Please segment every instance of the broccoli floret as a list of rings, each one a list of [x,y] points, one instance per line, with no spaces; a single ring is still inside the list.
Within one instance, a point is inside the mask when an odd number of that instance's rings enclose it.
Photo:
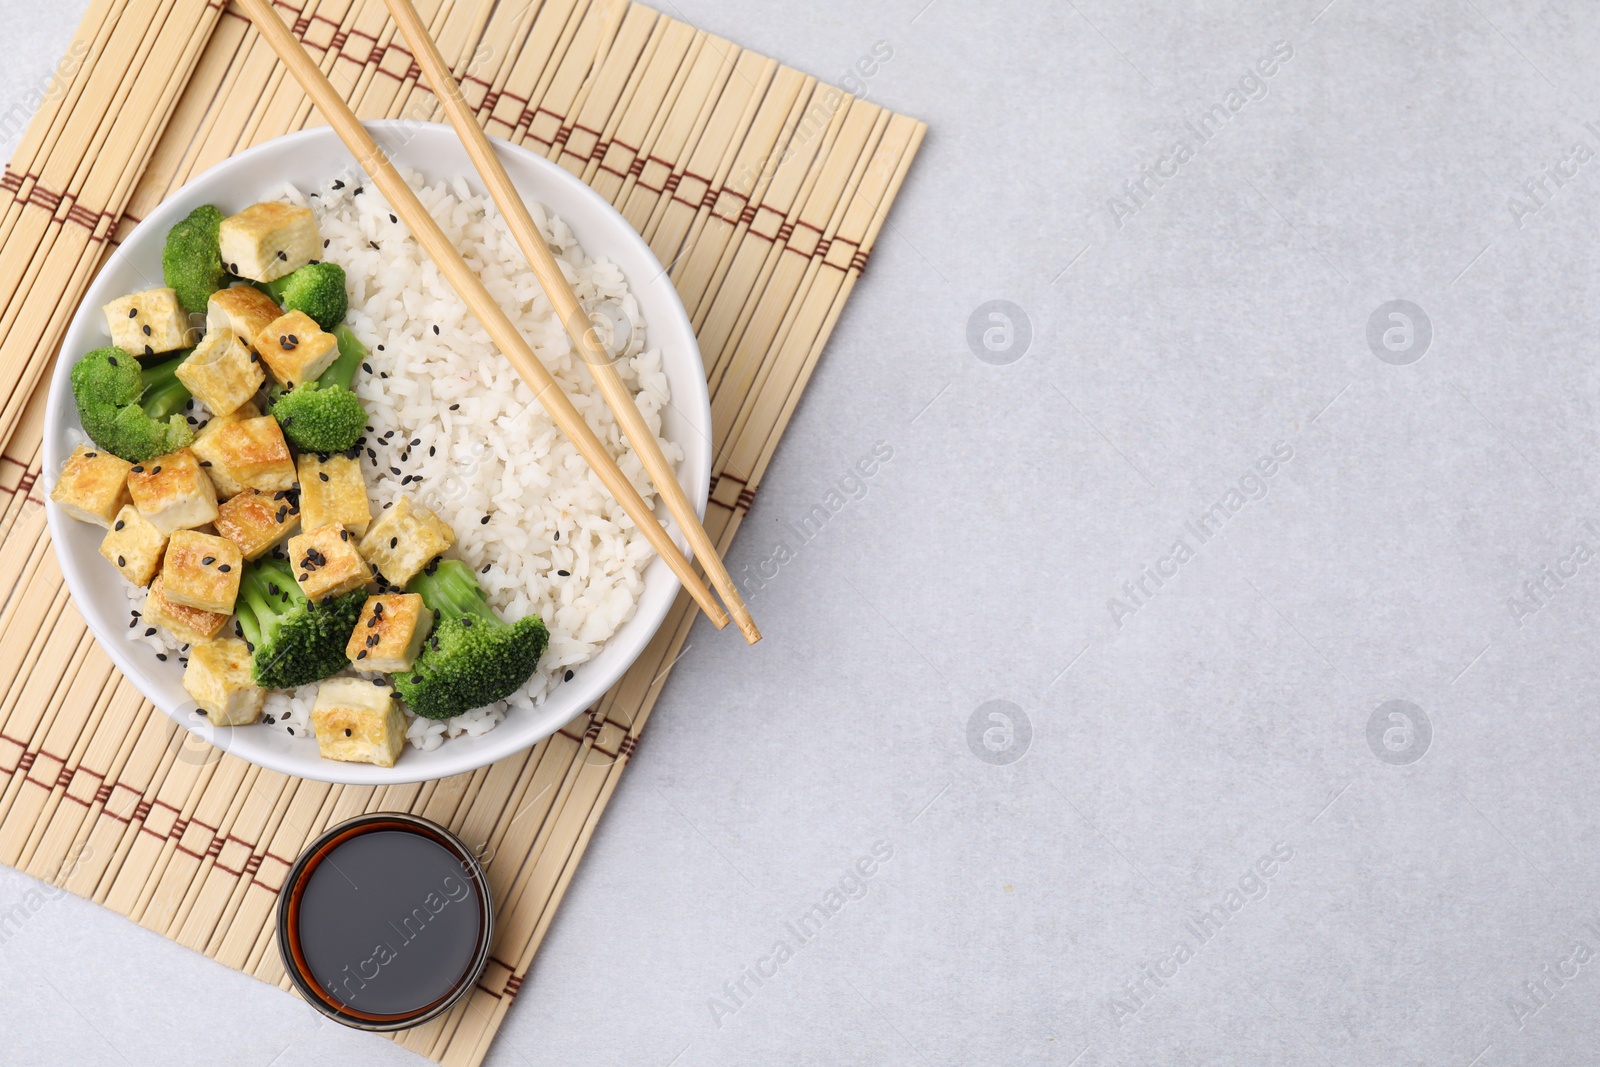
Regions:
[[[241,577],[236,613],[245,638],[253,651],[252,674],[257,684],[265,688],[287,689],[321,680],[350,665],[344,650],[368,595],[361,588],[314,605],[299,587],[286,560],[269,557],[249,565]]]
[[[187,447],[193,440],[193,432],[181,411],[191,394],[174,373],[188,355],[186,351],[165,362],[141,368],[136,358],[116,346],[93,349],[73,367],[70,379],[81,423],[96,445],[134,464]]]
[[[165,284],[174,290],[184,311],[192,315],[205,313],[210,297],[225,286],[228,277],[221,259],[219,244],[219,228],[224,216],[215,206],[201,205],[169,230],[163,250],[162,263]]]
[[[528,616],[508,625],[489,606],[472,570],[459,560],[437,561],[410,581],[406,591],[422,595],[425,604],[436,613],[436,624],[412,671],[393,677],[395,687],[414,713],[432,719],[445,719],[510,696],[530,678],[548,642],[548,631],[539,616]]]
[[[281,304],[285,312],[300,311],[312,318],[323,330],[331,330],[343,320],[348,308],[345,270],[336,264],[324,262],[312,262],[283,277],[262,285],[266,292]]]
[[[366,414],[360,400],[349,388],[355,372],[368,352],[346,325],[341,324],[334,329],[340,353],[334,363],[315,381],[303,383],[275,400],[271,409],[286,437],[301,451],[325,454],[343,452],[353,447],[364,429]]]

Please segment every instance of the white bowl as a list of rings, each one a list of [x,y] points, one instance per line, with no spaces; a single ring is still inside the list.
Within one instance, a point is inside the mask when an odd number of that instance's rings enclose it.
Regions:
[[[264,726],[213,729],[183,690],[178,661],[160,662],[151,646],[127,638],[128,602],[121,578],[97,552],[103,529],[71,518],[49,503],[48,522],[56,553],[76,606],[112,660],[154,705],[210,744],[243,759],[283,773],[330,782],[371,785],[424,781],[470,771],[534,745],[595,702],[630,666],[655,634],[680,589],[679,580],[659,557],[648,565],[636,614],[615,633],[595,658],[584,664],[531,713],[514,712],[482,738],[457,737],[426,753],[408,746],[393,768],[320,759],[315,742]],[[284,181],[309,190],[343,171],[358,175],[353,158],[329,128],[318,127],[269,141],[220,163],[173,194],[135,228],[94,281],[69,327],[51,385],[43,445],[44,479],[49,486],[82,433],[69,383],[70,367],[83,353],[110,342],[101,307],[116,297],[161,284],[161,251],[168,228],[199,205],[211,202],[227,213],[245,208]],[[663,436],[683,447],[680,482],[702,515],[709,487],[711,420],[704,368],[690,322],[676,293],[647,244],[610,205],[569,172],[522,148],[499,140],[495,145],[518,190],[528,199],[541,202],[569,225],[587,254],[610,259],[620,267],[638,301],[648,331],[647,346],[660,348],[673,402],[663,412]],[[435,181],[460,174],[479,193],[484,188],[453,130],[437,123],[373,122],[366,126],[395,162]],[[675,523],[667,527],[680,546],[685,542]]]

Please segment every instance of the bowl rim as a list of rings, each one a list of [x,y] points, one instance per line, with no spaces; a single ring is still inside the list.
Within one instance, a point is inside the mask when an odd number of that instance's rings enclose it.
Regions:
[[[475,770],[538,744],[593,707],[649,646],[677,600],[682,585],[658,554],[647,566],[636,613],[602,646],[601,655],[623,635],[633,646],[601,673],[586,662],[550,698],[567,691],[558,709],[570,704],[570,713],[554,719],[547,703],[535,709],[540,725],[523,731],[509,730],[512,716],[484,735],[457,737],[428,752],[417,752],[408,743],[393,767],[325,760],[311,748],[305,761],[247,743],[251,732],[215,728],[189,704],[172,707],[152,693],[145,667],[134,658],[135,645],[99,621],[84,590],[96,579],[78,555],[62,550],[69,524],[77,525],[45,494],[46,522],[62,575],[89,632],[127,680],[170,719],[205,743],[200,759],[214,759],[218,750],[288,776],[337,784],[386,785],[425,782]],[[533,169],[525,184],[540,183],[541,191],[529,199],[546,202],[546,182],[589,206],[578,214],[549,209],[578,235],[587,255],[597,255],[592,235],[584,240],[582,231],[608,230],[604,256],[621,269],[636,300],[652,308],[645,317],[650,347],[662,349],[664,365],[675,358],[691,362],[697,371],[673,382],[672,406],[692,431],[675,441],[684,452],[678,476],[698,516],[703,518],[710,487],[712,413],[703,360],[688,314],[655,254],[619,211],[575,175],[523,146],[491,136],[517,183],[519,166]],[[116,248],[88,285],[63,334],[62,353],[75,351],[74,339],[86,330],[103,332],[92,320],[107,297],[100,293],[117,258],[151,240],[163,240],[169,226],[206,199],[206,191],[262,158],[311,142],[339,143],[331,127],[315,126],[274,138],[223,159],[167,195]],[[487,195],[452,126],[391,118],[362,123],[399,167],[422,172],[429,182],[462,177],[477,195]],[[44,481],[49,489],[71,448],[65,432],[78,423],[68,381],[73,358],[58,358],[49,386],[42,444]],[[459,153],[462,168],[446,174],[433,162],[418,164],[406,151],[420,152],[430,140]],[[681,529],[662,509],[668,533],[686,555],[693,557]],[[653,271],[642,279],[622,261],[631,257]],[[353,173],[362,173],[356,159],[339,147]],[[271,190],[271,180],[260,182],[263,192]],[[91,565],[105,565],[96,552]],[[621,255],[612,237],[630,253]]]

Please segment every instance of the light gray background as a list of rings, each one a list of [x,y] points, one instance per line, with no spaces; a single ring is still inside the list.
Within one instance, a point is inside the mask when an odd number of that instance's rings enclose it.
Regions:
[[[729,562],[754,568],[784,539],[794,555],[751,600],[768,639],[753,650],[702,625],[694,634],[490,1058],[491,1063],[1295,1064],[1540,1065],[1591,1063],[1600,1014],[1599,867],[1594,864],[1600,567],[1591,561],[1519,620],[1509,600],[1582,541],[1599,551],[1595,411],[1600,158],[1511,211],[1524,183],[1574,155],[1600,154],[1600,33],[1593,5],[1486,0],[1248,0],[1174,5],[1145,0],[760,4],[667,0],[666,11],[835,81],[880,39],[894,50],[867,93],[931,124],[927,142],[768,475]],[[54,900],[0,950],[6,1063],[420,1063],[386,1042],[321,1024],[303,1005],[74,898]],[[850,903],[727,1018],[711,1003],[880,839],[894,852]],[[1107,202],[1154,164],[1280,40],[1294,52],[1254,98],[1120,226]],[[1107,601],[1164,558],[1186,527],[1282,442],[1293,455],[1164,585],[1117,626]],[[45,79],[83,5],[2,0],[9,44],[0,89],[7,106]],[[1034,338],[1019,362],[993,367],[968,350],[968,316],[996,298],[1021,307]],[[1421,306],[1434,334],[1420,361],[1393,366],[1368,347],[1368,317],[1397,297]],[[880,440],[894,456],[807,544],[787,532]],[[1368,721],[1393,699],[1414,701],[1432,726],[1425,752],[1419,719]],[[1025,754],[1021,717],[968,724],[993,699],[1013,701],[1032,728]],[[1204,944],[1185,922],[1216,903],[1229,921]],[[35,884],[0,869],[0,912]]]

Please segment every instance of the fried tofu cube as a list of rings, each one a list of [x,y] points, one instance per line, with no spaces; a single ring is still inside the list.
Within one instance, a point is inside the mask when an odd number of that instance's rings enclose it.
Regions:
[[[184,449],[130,467],[128,487],[133,502],[145,519],[167,534],[182,529],[191,529],[211,523],[217,515],[216,493],[209,477],[192,450]]]
[[[301,311],[292,311],[274,320],[257,333],[254,346],[278,382],[288,389],[318,377],[338,358],[337,339],[330,333],[321,330],[314,320]]]
[[[416,594],[384,594],[368,597],[347,645],[347,656],[358,670],[397,673],[409,671],[433,625],[433,615],[425,606],[421,596]]]
[[[231,637],[198,642],[192,649],[182,680],[183,687],[206,714],[213,726],[240,726],[256,721],[264,704],[266,690],[255,684],[251,668],[251,652],[243,640]]]
[[[288,544],[289,561],[298,583],[308,599],[317,602],[360,588],[372,580],[371,568],[358,552],[354,538],[349,532],[337,524],[328,524],[291,537]]]
[[[143,517],[130,503],[120,510],[99,548],[100,554],[117,568],[133,585],[144,586],[150,584],[160,569],[168,538],[166,534]]]
[[[260,417],[261,413],[254,401],[248,401],[229,415],[219,415],[212,418],[199,430],[193,443],[190,447],[211,479],[218,496],[225,499],[237,494],[246,487],[232,478],[226,468],[217,464],[220,454],[217,448],[217,436],[224,427],[247,419]]]
[[[194,644],[214,637],[228,621],[229,614],[195,609],[176,604],[165,596],[163,576],[158,574],[151,583],[141,614],[141,620],[144,624],[163,628],[184,643]]]
[[[135,356],[147,356],[185,348],[188,322],[174,290],[167,288],[156,288],[116,299],[103,307],[113,344]]]
[[[256,281],[267,282],[283,277],[318,257],[321,251],[321,240],[314,215],[309,209],[279,202],[262,202],[223,220],[218,234],[222,261],[234,275]]]
[[[299,521],[300,512],[290,492],[263,493],[253,489],[246,489],[221,504],[214,524],[219,534],[235,543],[246,560],[254,560],[265,554],[287,537]]]
[[[65,463],[49,498],[71,517],[110,528],[114,516],[130,501],[127,483],[132,464],[92,445],[79,445]]]
[[[404,586],[435,557],[447,550],[454,542],[453,529],[429,509],[414,503],[409,496],[402,495],[389,510],[383,512],[363,536],[359,546],[362,554],[393,585]]]
[[[370,763],[386,767],[392,767],[404,746],[407,723],[390,687],[373,685],[363,678],[337,677],[321,682],[311,715],[321,757],[333,760]]]
[[[340,524],[358,537],[366,531],[371,521],[371,510],[359,459],[340,454],[323,459],[307,452],[298,458],[301,508],[305,525],[310,530],[329,524]]]
[[[291,489],[295,481],[295,466],[277,420],[269,415],[228,422],[207,436],[202,447],[211,466],[210,471],[214,478],[220,473],[229,484],[269,492]]]
[[[176,376],[204,405],[217,415],[230,414],[252,398],[264,383],[265,373],[254,354],[229,330],[209,331],[189,357],[177,367]]]
[[[165,597],[180,606],[230,615],[235,607],[243,565],[242,553],[238,545],[227,538],[185,529],[172,534],[165,553],[162,569]]]
[[[253,347],[256,337],[263,328],[283,314],[282,310],[272,298],[253,286],[239,285],[214,293],[209,299],[206,318],[206,331],[228,330],[245,346]]]

